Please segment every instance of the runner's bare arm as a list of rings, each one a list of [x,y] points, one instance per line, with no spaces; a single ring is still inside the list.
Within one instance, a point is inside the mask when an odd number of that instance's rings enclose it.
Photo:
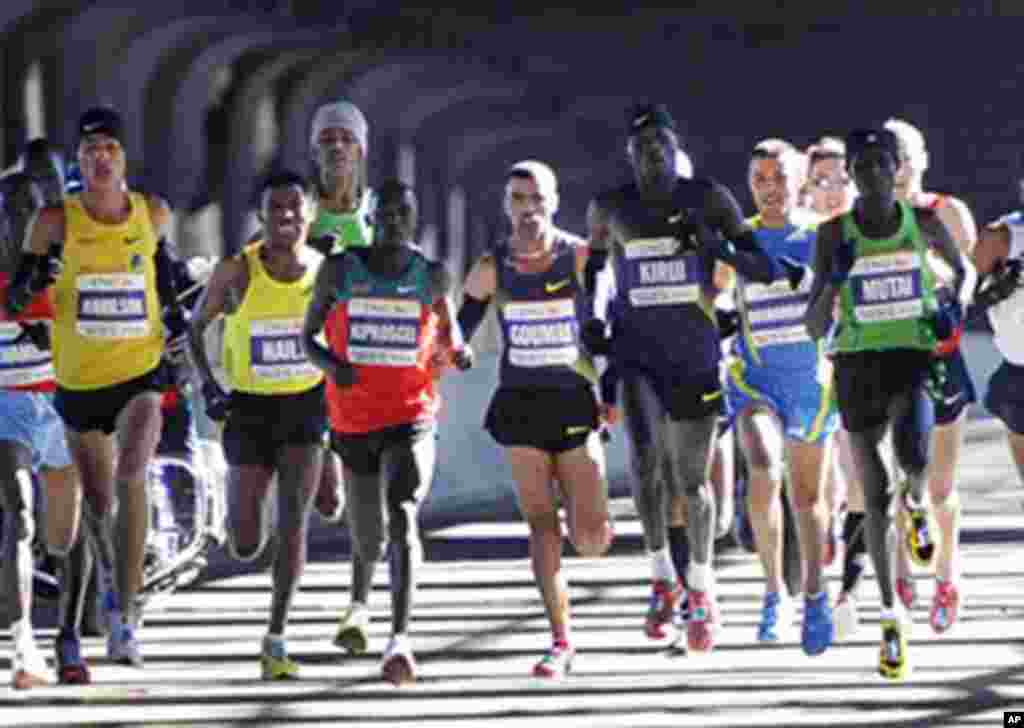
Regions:
[[[434,300],[432,308],[438,319],[438,347],[440,351],[450,352],[450,361],[461,370],[468,369],[472,364],[472,355],[466,345],[456,312],[452,292],[452,283],[451,276],[443,264],[435,262],[431,271],[432,293]]]
[[[830,221],[820,226],[816,240],[813,271],[814,275],[811,287],[809,300],[805,315],[805,324],[809,334],[814,340],[819,340],[826,335],[832,323],[834,309],[838,288],[832,283],[833,251],[839,239],[840,229],[837,223]]]
[[[1009,226],[1004,222],[994,222],[985,227],[981,232],[977,244],[973,250],[972,256],[978,275],[986,275],[991,272],[999,261],[1009,258],[1011,240]]]
[[[963,252],[940,217],[932,210],[916,209],[917,220],[922,232],[931,243],[931,247],[952,270],[955,278],[954,289],[961,304],[966,307],[972,296],[976,282],[976,274],[973,265]]]
[[[312,300],[305,314],[302,332],[302,344],[308,357],[313,365],[319,368],[339,386],[349,386],[357,382],[356,370],[350,363],[343,361],[332,351],[317,340],[324,328],[331,310],[336,302],[336,294],[345,278],[345,273],[348,263],[348,255],[328,256],[320,266],[315,282]]]
[[[248,286],[248,267],[243,257],[235,256],[220,261],[216,266],[205,289],[198,299],[194,309],[188,335],[190,351],[198,373],[204,385],[216,382],[206,347],[205,333],[208,326],[223,315],[232,313],[236,309],[238,300]]]

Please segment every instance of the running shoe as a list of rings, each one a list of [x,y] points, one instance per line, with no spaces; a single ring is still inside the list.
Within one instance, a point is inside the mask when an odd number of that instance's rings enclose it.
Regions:
[[[299,665],[288,655],[285,641],[277,639],[272,640],[264,639],[260,658],[261,668],[261,679],[265,681],[294,680],[299,679]]]
[[[933,630],[936,634],[943,634],[953,627],[958,620],[960,604],[960,597],[959,590],[956,584],[950,581],[936,580],[936,587],[930,613],[930,623]]]
[[[841,641],[853,636],[858,632],[860,625],[856,599],[853,595],[843,592],[839,596],[833,610],[833,619],[835,627],[835,641]]]
[[[912,561],[920,567],[926,567],[930,565],[936,549],[936,542],[935,537],[938,531],[933,522],[931,514],[927,506],[912,507],[905,491],[901,512],[902,528],[909,555]]]
[[[904,627],[900,619],[881,619],[882,638],[879,655],[879,674],[887,679],[898,680],[905,678],[909,670],[908,659],[908,646]]]
[[[135,629],[129,624],[121,620],[110,624],[107,643],[107,650],[108,658],[119,664],[135,667],[143,667],[143,662],[139,642],[137,638]]]
[[[720,616],[716,601],[712,595],[705,591],[689,590],[689,618],[687,622],[687,646],[690,653],[710,653],[714,647],[717,629],[720,622]]]
[[[23,690],[50,685],[49,668],[45,658],[33,641],[29,644],[15,649],[12,659],[11,673],[12,687],[17,690]]]
[[[369,635],[368,630],[370,623],[370,616],[367,606],[350,606],[340,620],[338,629],[333,644],[338,647],[353,655],[364,654],[368,648]]]
[[[834,641],[835,629],[827,591],[823,591],[817,598],[808,597],[805,599],[801,637],[801,644],[806,655],[813,656],[823,654]]]
[[[80,641],[77,635],[58,633],[54,645],[57,669],[58,683],[64,685],[86,685],[91,684],[91,676],[89,668],[82,656]]]
[[[383,655],[381,671],[384,679],[396,686],[411,684],[416,681],[416,662],[407,637],[395,635],[391,639]]]
[[[658,580],[653,583],[644,630],[647,637],[656,640],[665,639],[668,635],[665,627],[671,623],[677,606],[682,596],[683,590],[681,585],[665,580]]]
[[[571,671],[575,655],[575,649],[565,642],[556,642],[542,658],[533,666],[533,676],[551,679],[562,679]]]
[[[757,632],[757,641],[764,643],[778,643],[787,637],[792,625],[792,607],[789,599],[785,598],[778,592],[769,592],[765,594],[761,614],[761,618]]]

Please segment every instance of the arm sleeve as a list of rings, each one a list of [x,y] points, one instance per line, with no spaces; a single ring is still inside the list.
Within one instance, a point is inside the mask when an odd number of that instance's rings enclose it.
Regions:
[[[464,341],[470,341],[481,323],[486,313],[489,301],[475,298],[466,294],[457,314],[457,319],[458,325],[462,332]]]

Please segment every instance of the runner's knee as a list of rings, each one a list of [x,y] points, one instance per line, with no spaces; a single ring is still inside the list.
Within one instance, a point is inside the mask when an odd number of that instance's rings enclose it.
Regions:
[[[610,525],[606,520],[596,525],[583,528],[577,526],[574,530],[572,542],[575,549],[580,556],[590,558],[602,556],[607,552],[611,542],[611,530]]]
[[[266,538],[249,539],[243,539],[236,529],[229,529],[227,542],[230,556],[236,561],[247,563],[254,561],[259,558],[265,547]]]

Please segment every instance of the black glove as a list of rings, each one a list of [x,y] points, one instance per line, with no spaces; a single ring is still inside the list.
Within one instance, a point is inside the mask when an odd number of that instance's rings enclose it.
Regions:
[[[963,308],[957,298],[949,297],[940,300],[938,309],[933,317],[933,322],[935,334],[940,341],[948,339],[955,335],[958,329],[961,329],[964,321]]]
[[[358,377],[357,372],[354,366],[347,362],[339,361],[334,361],[327,374],[335,384],[340,387],[347,387],[355,385],[358,381]]]
[[[803,281],[805,276],[809,270],[805,265],[788,255],[783,255],[776,260],[782,268],[792,290],[798,290]]]
[[[55,242],[50,245],[48,253],[42,256],[27,252],[22,254],[17,268],[7,289],[4,305],[11,316],[17,316],[29,306],[33,298],[55,282],[64,267],[61,255],[62,247],[60,243]]]
[[[49,327],[43,322],[30,323],[26,322],[18,322],[21,329],[21,334],[10,343],[15,346],[26,340],[31,341],[34,346],[41,351],[47,351],[51,349],[51,341]]]
[[[1010,296],[1021,286],[1022,268],[1024,262],[1016,258],[1008,260],[1001,260],[996,263],[992,271],[979,281],[978,288],[974,296],[974,301],[977,308],[985,310],[997,304]]]
[[[721,309],[715,308],[716,323],[719,331],[720,339],[726,339],[736,334],[740,328],[740,315],[738,311]]]
[[[469,345],[465,345],[460,348],[453,351],[453,362],[456,368],[463,372],[473,367],[475,360],[475,356],[472,349]]]
[[[64,267],[64,263],[62,258],[63,246],[61,242],[52,242],[49,247],[46,255],[41,259],[39,268],[34,283],[35,292],[39,292],[54,284],[59,277]]]
[[[226,419],[230,409],[230,395],[223,390],[215,381],[211,380],[204,383],[201,390],[205,405],[206,411],[211,420],[218,422],[222,422]]]
[[[328,234],[308,239],[306,244],[321,253],[322,255],[327,256],[331,254],[338,236],[329,232]]]
[[[673,226],[673,237],[681,243],[678,252],[683,253],[692,252],[698,248],[700,240],[709,238],[710,230],[704,223],[702,219],[685,210],[680,210],[668,219]]]
[[[581,341],[586,349],[594,356],[604,356],[606,357],[611,355],[611,337],[607,336],[606,331],[606,325],[604,321],[594,318],[585,322],[581,328],[580,333]]]
[[[176,363],[183,361],[187,353],[190,313],[184,308],[177,305],[165,311],[163,319],[165,330],[165,353],[167,357]]]

